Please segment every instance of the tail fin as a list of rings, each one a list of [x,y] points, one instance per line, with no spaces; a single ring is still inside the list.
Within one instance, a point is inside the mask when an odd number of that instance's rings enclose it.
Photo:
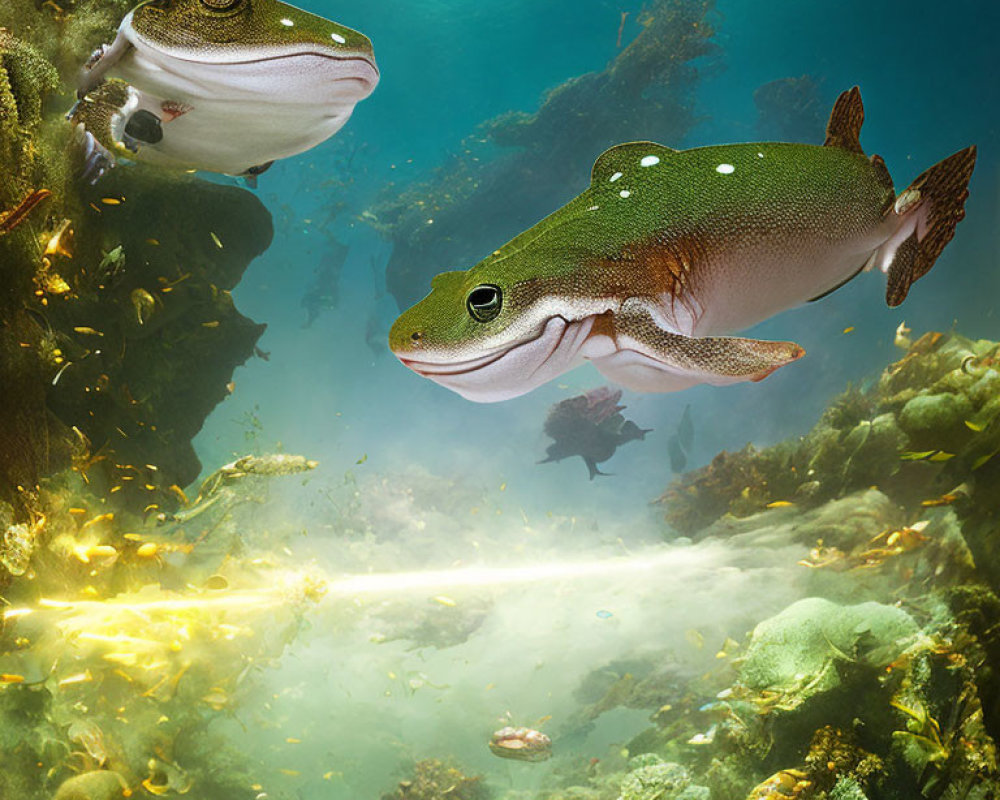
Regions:
[[[888,214],[897,220],[897,232],[876,252],[876,263],[888,276],[886,295],[887,304],[892,307],[898,306],[905,299],[911,285],[929,271],[944,248],[953,237],[956,225],[965,217],[964,204],[968,196],[968,185],[976,161],[976,146],[971,146],[954,154],[925,171],[905,190],[899,195]]]

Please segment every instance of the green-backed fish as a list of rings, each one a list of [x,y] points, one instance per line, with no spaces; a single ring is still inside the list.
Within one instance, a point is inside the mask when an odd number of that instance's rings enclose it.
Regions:
[[[126,148],[138,159],[163,165],[253,176],[264,170],[272,161],[306,151],[334,134],[346,123],[356,103],[371,94],[380,79],[369,40],[357,31],[276,0],[147,0],[125,15],[112,44],[96,50],[81,74],[78,89],[79,100],[70,117],[89,134],[87,158],[113,160],[114,151]],[[125,81],[104,83],[112,77]]]
[[[593,167],[590,187],[577,198],[466,271],[441,273],[432,282],[430,295],[398,317],[390,333],[390,348],[407,367],[473,401],[488,402],[519,396],[589,359],[610,380],[637,391],[670,392],[701,383],[724,384],[761,379],[805,353],[797,344],[727,336],[786,309],[825,296],[868,267],[888,273],[887,303],[892,307],[903,301],[911,285],[930,269],[963,217],[976,147],[963,149],[924,172],[898,196],[881,157],[866,157],[858,141],[864,113],[857,86],[837,98],[822,146],[788,143],[733,144],[678,151],[650,142],[621,143],[602,154]]]

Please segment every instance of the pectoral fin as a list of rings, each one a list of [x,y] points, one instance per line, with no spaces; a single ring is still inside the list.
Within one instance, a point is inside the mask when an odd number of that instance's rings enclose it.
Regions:
[[[82,99],[106,79],[110,70],[120,61],[122,57],[132,49],[132,45],[120,29],[111,45],[103,45],[92,54],[78,77],[77,98]]]
[[[650,392],[672,392],[702,383],[720,385],[748,381],[760,381],[778,368],[801,357],[805,351],[793,342],[776,342],[735,337],[714,337],[694,338],[662,330],[645,314],[616,315],[614,320],[616,352],[590,359],[597,369],[611,380],[635,391]]]

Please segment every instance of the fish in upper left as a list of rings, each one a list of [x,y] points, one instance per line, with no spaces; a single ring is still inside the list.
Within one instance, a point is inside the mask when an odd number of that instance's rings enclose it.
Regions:
[[[123,18],[113,43],[97,49],[80,74],[77,103],[68,115],[84,147],[87,176],[94,180],[115,163],[115,154],[181,169],[196,169],[254,178],[276,160],[307,151],[336,133],[346,122],[357,103],[370,95],[380,80],[370,41],[359,32],[275,0],[153,0],[140,4]]]

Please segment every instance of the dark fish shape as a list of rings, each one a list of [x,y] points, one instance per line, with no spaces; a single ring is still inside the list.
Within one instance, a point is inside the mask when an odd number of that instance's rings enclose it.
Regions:
[[[342,268],[349,252],[349,246],[330,236],[328,248],[322,263],[315,271],[313,280],[302,297],[300,304],[306,310],[307,318],[303,325],[304,329],[310,327],[323,310],[336,308],[339,298],[339,286]]]
[[[672,472],[679,473],[683,471],[687,463],[687,457],[685,452],[680,443],[679,437],[676,434],[669,437],[668,442],[668,453]]]
[[[643,439],[650,430],[640,428],[620,413],[626,407],[619,404],[621,391],[604,387],[564,400],[550,407],[543,431],[555,441],[547,447],[546,458],[538,463],[547,463],[574,456],[580,456],[587,465],[590,479],[597,475],[607,475],[598,468],[599,464],[611,458],[619,447],[631,441]]]
[[[691,407],[688,403],[685,408],[678,426],[676,434],[680,445],[685,452],[690,452],[694,442],[694,429],[691,414]]]

